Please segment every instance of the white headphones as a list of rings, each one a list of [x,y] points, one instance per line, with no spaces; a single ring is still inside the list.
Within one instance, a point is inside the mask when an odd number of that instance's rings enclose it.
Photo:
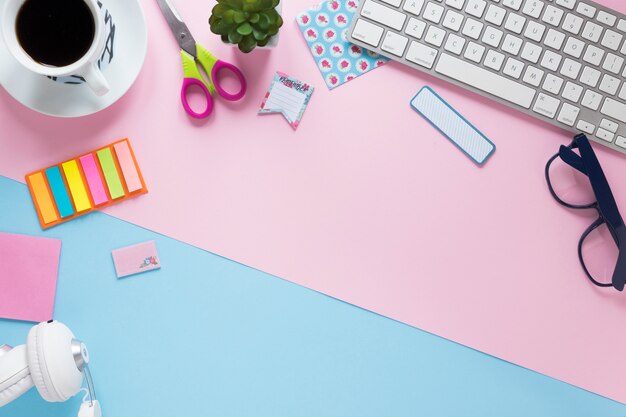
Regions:
[[[16,399],[34,386],[42,397],[48,402],[63,402],[75,395],[81,390],[84,375],[90,397],[89,401],[83,400],[78,417],[101,417],[100,406],[95,396],[95,390],[88,366],[89,360],[89,354],[84,343],[76,339],[70,329],[60,322],[51,320],[34,326],[29,332],[26,345],[22,345],[12,348],[7,345],[0,345],[0,408]]]

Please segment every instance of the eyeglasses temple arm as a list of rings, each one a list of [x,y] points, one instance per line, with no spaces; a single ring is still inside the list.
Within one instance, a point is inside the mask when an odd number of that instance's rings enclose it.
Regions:
[[[588,175],[585,169],[582,158],[568,147],[562,145],[560,148],[559,153],[560,158],[566,163],[583,174]]]

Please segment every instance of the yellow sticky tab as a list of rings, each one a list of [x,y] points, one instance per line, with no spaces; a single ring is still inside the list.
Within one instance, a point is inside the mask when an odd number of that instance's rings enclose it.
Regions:
[[[29,176],[28,177],[28,182],[36,204],[44,224],[48,224],[58,220],[58,216],[49,190],[42,172],[38,172]]]
[[[70,191],[76,211],[80,212],[88,210],[92,207],[83,181],[76,160],[72,160],[62,164],[62,166]]]

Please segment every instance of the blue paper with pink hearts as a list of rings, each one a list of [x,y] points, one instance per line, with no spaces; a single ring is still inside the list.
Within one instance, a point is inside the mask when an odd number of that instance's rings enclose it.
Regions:
[[[359,0],[328,0],[300,14],[296,18],[299,26],[328,88],[332,89],[349,81],[386,63],[388,59],[376,53],[364,49],[347,41],[347,33],[352,19],[359,4]]]

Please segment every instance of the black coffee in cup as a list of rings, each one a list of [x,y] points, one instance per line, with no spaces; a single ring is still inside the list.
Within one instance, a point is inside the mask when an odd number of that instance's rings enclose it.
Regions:
[[[89,51],[95,36],[95,24],[92,13],[88,5],[82,0],[26,0],[19,11],[16,22],[16,28],[17,38],[23,50],[35,61],[41,64],[54,67],[62,67],[67,66],[79,60]]]

